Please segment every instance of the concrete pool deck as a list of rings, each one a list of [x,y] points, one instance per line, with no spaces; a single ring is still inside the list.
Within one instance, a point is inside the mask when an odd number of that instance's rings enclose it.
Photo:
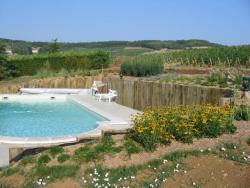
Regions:
[[[49,94],[51,95],[0,95],[0,100],[8,100],[33,99],[31,98],[38,99],[38,98],[45,99],[49,99],[52,97],[54,97],[56,101],[57,99],[62,100],[64,96],[69,99],[74,101],[82,105],[88,109],[108,119],[108,121],[97,122],[98,124],[97,128],[92,130],[88,132],[80,133],[76,135],[71,135],[56,137],[16,137],[0,136],[0,145],[4,145],[10,148],[24,148],[45,147],[62,144],[71,143],[77,142],[81,140],[88,139],[98,138],[102,136],[103,132],[119,133],[128,131],[132,127],[131,120],[131,116],[139,112],[139,111],[120,105],[114,102],[110,103],[96,100],[95,97],[89,94],[79,95],[55,95]]]

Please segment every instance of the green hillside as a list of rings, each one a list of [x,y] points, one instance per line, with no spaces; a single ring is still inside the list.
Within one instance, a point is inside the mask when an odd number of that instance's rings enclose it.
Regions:
[[[148,52],[154,50],[158,50],[163,48],[172,49],[182,49],[196,47],[219,46],[219,44],[211,43],[209,41],[203,40],[192,39],[190,40],[151,40],[129,41],[113,41],[91,42],[79,42],[75,43],[69,42],[59,42],[60,47],[62,51],[86,51],[104,49],[111,52],[117,53],[122,55],[127,53],[128,51],[130,56],[130,52],[139,51]],[[6,39],[0,38],[0,43],[4,43],[7,48],[12,50],[13,53],[26,55],[32,53],[32,47],[39,48],[39,53],[47,53],[49,49],[50,42],[33,42],[20,40],[16,40]],[[127,47],[137,47],[138,49],[129,50],[123,51]],[[137,53],[134,54],[137,55]]]

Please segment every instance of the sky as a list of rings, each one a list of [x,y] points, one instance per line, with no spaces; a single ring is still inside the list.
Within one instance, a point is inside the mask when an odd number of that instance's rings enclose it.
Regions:
[[[82,42],[97,41],[120,40],[169,40],[192,39],[202,39],[226,45],[233,45],[250,44],[250,0],[0,0],[0,38],[5,38],[34,41],[50,41],[56,37],[61,42]]]

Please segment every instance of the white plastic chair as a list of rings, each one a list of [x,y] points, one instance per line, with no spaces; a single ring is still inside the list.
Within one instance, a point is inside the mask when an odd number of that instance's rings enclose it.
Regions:
[[[110,103],[112,101],[118,96],[117,91],[113,90],[109,90],[109,93],[97,94],[95,96],[98,101],[105,100],[103,101],[108,101]]]

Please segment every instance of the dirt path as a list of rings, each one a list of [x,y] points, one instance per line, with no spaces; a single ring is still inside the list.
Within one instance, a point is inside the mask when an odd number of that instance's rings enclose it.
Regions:
[[[246,139],[250,136],[250,122],[246,122],[242,121],[240,122],[236,122],[237,129],[236,133],[232,134],[226,134],[221,136],[217,138],[210,139],[206,138],[197,140],[198,139],[194,140],[192,144],[185,144],[178,142],[172,142],[170,146],[159,146],[155,152],[151,153],[144,152],[137,154],[133,155],[129,158],[126,157],[120,153],[110,156],[105,156],[103,163],[104,166],[110,168],[116,168],[120,166],[128,166],[135,165],[144,164],[153,159],[155,159],[159,158],[167,153],[170,153],[176,151],[190,150],[199,149],[206,149],[215,147],[224,142],[231,142],[238,143],[240,144],[245,143]]]

